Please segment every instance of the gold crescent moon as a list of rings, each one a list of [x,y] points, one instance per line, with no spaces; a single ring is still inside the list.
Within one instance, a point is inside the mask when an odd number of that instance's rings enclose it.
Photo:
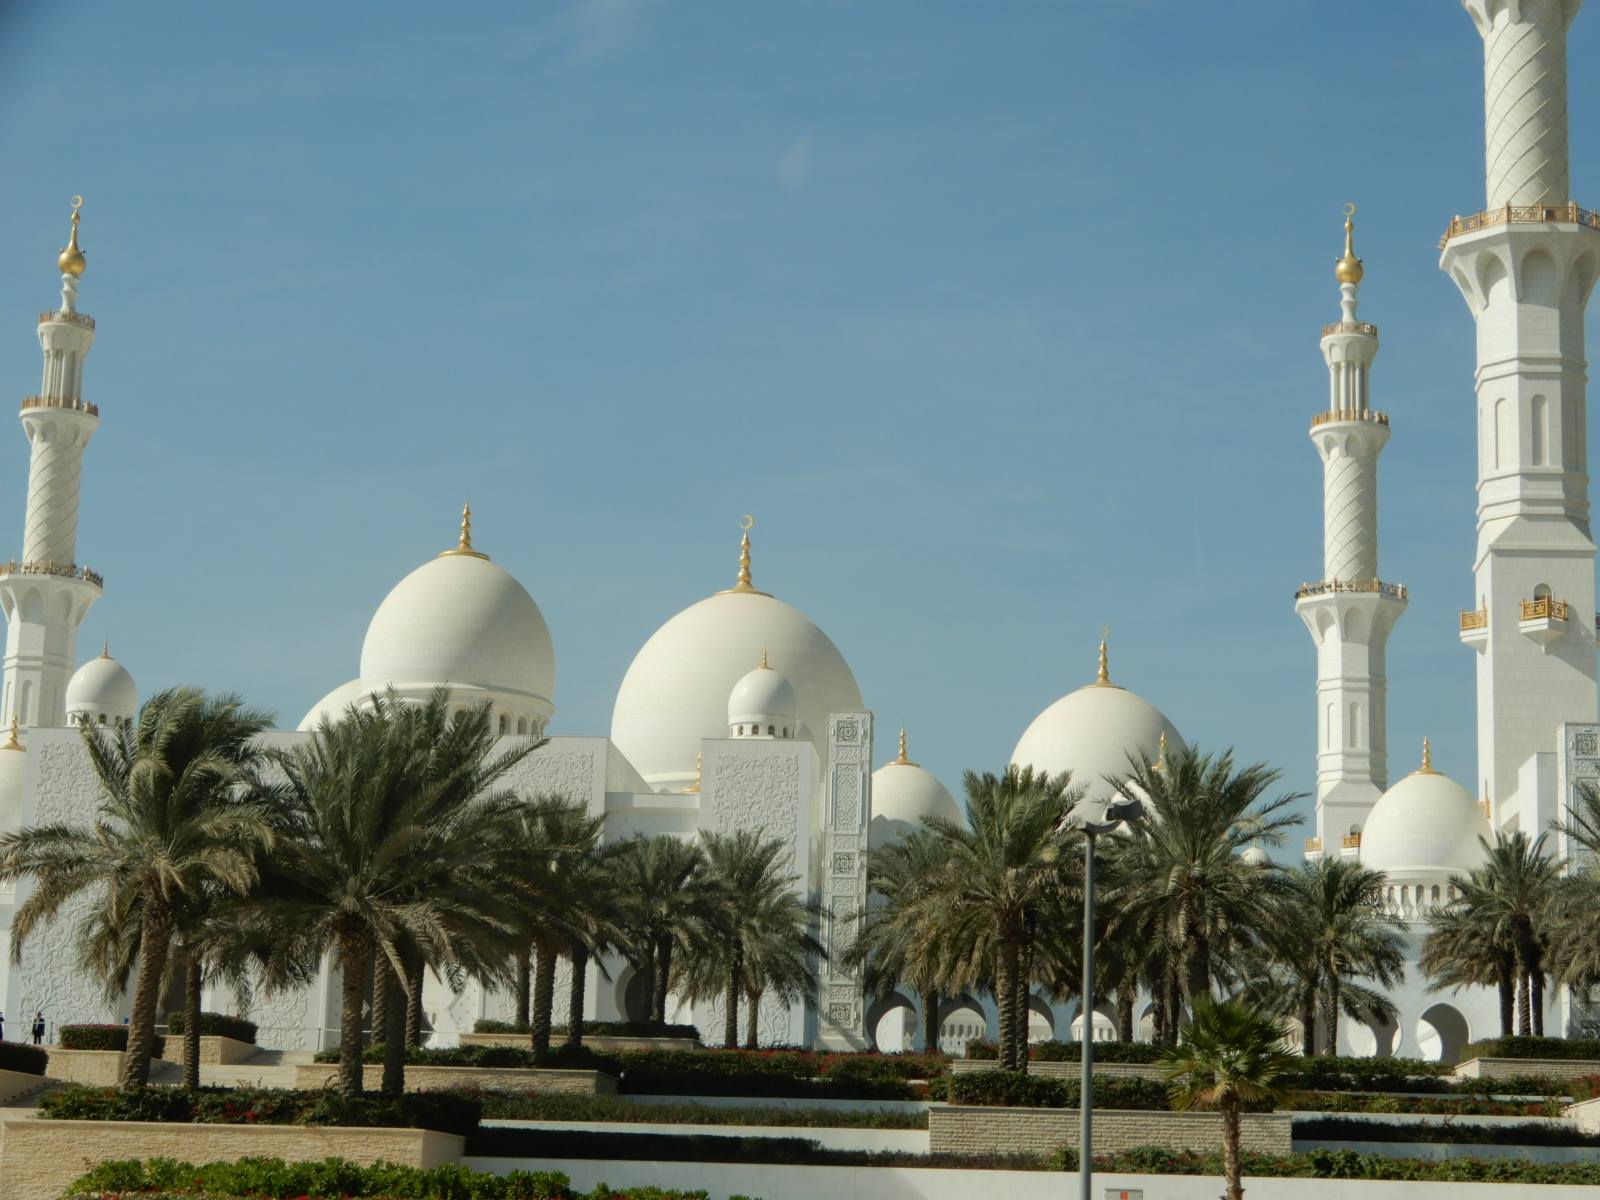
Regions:
[[[84,202],[82,195],[74,195],[71,200],[71,208],[75,211],[81,208]]]
[[[740,524],[741,529],[747,532],[753,528],[755,524],[755,518],[751,515],[747,514],[742,517]]]
[[[1357,211],[1357,205],[1352,202],[1347,202],[1343,207],[1343,211],[1347,218],[1353,216]]]
[[[1109,626],[1102,626],[1101,631],[1101,638],[1106,640],[1109,636]]]

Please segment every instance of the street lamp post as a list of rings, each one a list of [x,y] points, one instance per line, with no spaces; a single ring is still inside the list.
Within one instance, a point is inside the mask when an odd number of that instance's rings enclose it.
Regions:
[[[1103,804],[1079,803],[1068,817],[1067,825],[1085,834],[1083,969],[1080,1011],[1082,1020],[1081,1043],[1079,1171],[1079,1200],[1090,1200],[1092,1184],[1092,1111],[1094,939],[1095,873],[1095,850],[1098,836],[1110,832],[1123,822],[1137,820],[1143,816],[1143,806],[1137,798],[1119,797]]]

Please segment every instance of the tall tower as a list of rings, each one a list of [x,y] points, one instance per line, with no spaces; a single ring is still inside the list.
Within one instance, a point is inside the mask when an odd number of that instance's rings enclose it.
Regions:
[[[1600,267],[1600,217],[1571,203],[1569,191],[1565,36],[1582,0],[1462,0],[1485,44],[1486,210],[1452,220],[1441,244],[1441,266],[1460,289],[1477,323],[1478,493],[1474,607],[1461,613],[1462,639],[1477,650],[1479,792],[1492,802],[1495,823],[1514,810],[1527,830],[1543,829],[1556,814],[1554,788],[1539,785],[1534,753],[1554,751],[1559,723],[1596,720],[1595,547],[1590,534],[1586,442],[1584,308]]]
[[[23,728],[65,725],[65,687],[74,667],[76,632],[89,608],[101,594],[101,577],[75,561],[78,502],[83,451],[99,425],[98,407],[82,399],[83,367],[94,338],[94,320],[76,309],[78,283],[87,262],[78,242],[80,196],[73,199],[71,240],[58,259],[62,285],[60,309],[39,315],[38,334],[45,358],[40,394],[23,399],[20,418],[31,447],[23,557],[0,565],[0,605],[8,622],[0,721],[8,725],[15,719]]]
[[[1317,647],[1317,829],[1326,851],[1337,851],[1339,838],[1358,831],[1387,784],[1386,729],[1386,642],[1408,601],[1404,587],[1380,581],[1378,570],[1377,460],[1389,437],[1388,416],[1371,408],[1370,370],[1378,348],[1377,326],[1357,320],[1358,294],[1365,267],[1353,250],[1353,204],[1346,207],[1344,254],[1334,264],[1341,295],[1341,319],[1322,328],[1321,349],[1331,378],[1328,409],[1313,416],[1310,436],[1324,467],[1324,573],[1321,581],[1300,587],[1295,606]]]

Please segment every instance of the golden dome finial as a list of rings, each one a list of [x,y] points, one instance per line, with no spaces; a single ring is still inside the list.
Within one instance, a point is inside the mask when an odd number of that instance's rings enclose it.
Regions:
[[[701,791],[702,777],[702,752],[697,750],[695,779],[692,785],[681,790],[679,794],[697,794]]]
[[[1109,627],[1102,627],[1099,651],[1097,677],[1095,681],[1096,686],[1111,686],[1108,667],[1108,645]]]
[[[71,202],[71,232],[68,246],[61,251],[58,257],[58,267],[62,274],[77,277],[82,275],[86,266],[86,257],[78,243],[78,230],[83,199],[81,195],[75,195]]]
[[[764,670],[771,670],[768,658],[768,652],[764,647],[761,661],[760,668]]]
[[[898,752],[897,758],[889,765],[917,766],[908,756],[907,739],[907,731],[903,728],[899,731]]]
[[[100,657],[106,659],[110,659],[109,650],[109,641],[107,639],[103,641],[102,651]]]
[[[471,512],[470,503],[463,506],[460,524],[459,542],[457,546],[442,552],[439,556],[463,556],[474,557],[487,560],[489,556],[474,549],[472,544],[471,529]]]
[[[1167,744],[1167,738],[1164,728],[1160,734],[1158,746],[1158,755],[1152,769],[1155,770],[1164,770],[1166,766]]]
[[[1418,773],[1429,774],[1436,773],[1432,763],[1431,754],[1431,747],[1429,738],[1425,736],[1423,740],[1421,765]]]
[[[751,571],[751,549],[750,530],[755,526],[755,518],[747,513],[741,519],[740,526],[743,531],[741,540],[739,566],[735,584],[732,588],[725,589],[723,594],[734,593],[756,595],[768,595],[754,588]]]
[[[1336,279],[1341,284],[1358,284],[1364,276],[1364,262],[1353,253],[1353,216],[1356,211],[1356,204],[1348,203],[1344,206],[1345,218],[1344,228],[1345,234],[1344,254],[1336,261]]]
[[[19,721],[17,717],[13,716],[9,732],[9,741],[0,749],[15,750],[22,750],[23,748],[19,741]]]

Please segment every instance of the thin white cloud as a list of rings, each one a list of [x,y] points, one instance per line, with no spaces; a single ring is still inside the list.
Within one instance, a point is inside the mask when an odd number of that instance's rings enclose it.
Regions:
[[[786,190],[794,191],[804,187],[809,180],[813,167],[813,135],[809,131],[795,141],[778,160],[776,171],[779,182]]]
[[[642,16],[651,0],[577,0],[568,14],[574,53],[580,57],[599,57],[613,53],[627,46],[638,33]]]

